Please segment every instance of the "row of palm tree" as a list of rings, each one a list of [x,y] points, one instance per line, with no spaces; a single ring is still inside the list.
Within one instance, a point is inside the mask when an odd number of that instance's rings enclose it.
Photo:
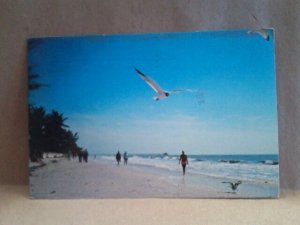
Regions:
[[[81,150],[76,143],[78,139],[78,133],[73,133],[64,122],[67,120],[62,114],[54,110],[50,113],[46,113],[45,109],[42,107],[36,107],[29,105],[29,134],[30,156],[30,161],[38,161],[43,158],[43,153],[52,152],[66,154],[74,154]]]
[[[73,133],[65,123],[66,119],[63,114],[53,109],[51,113],[47,113],[43,106],[38,106],[40,107],[35,106],[31,103],[29,103],[29,135],[30,157],[30,161],[40,161],[43,157],[43,153],[51,152],[75,155],[82,150],[77,144],[78,137],[78,133]],[[29,77],[28,86],[29,93],[31,91],[37,90],[48,85],[46,85],[41,83],[37,81],[40,75],[34,74],[31,67],[28,68]]]

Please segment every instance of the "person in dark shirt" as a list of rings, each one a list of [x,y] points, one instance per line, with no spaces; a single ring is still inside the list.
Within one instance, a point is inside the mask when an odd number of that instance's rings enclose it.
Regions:
[[[86,162],[88,162],[88,158],[89,154],[86,148],[83,152],[83,158],[84,162],[88,163]]]
[[[124,163],[124,165],[127,165],[128,157],[127,153],[126,151],[123,155]]]
[[[116,155],[116,159],[118,164],[118,166],[121,160],[121,155],[119,151],[118,151]]]

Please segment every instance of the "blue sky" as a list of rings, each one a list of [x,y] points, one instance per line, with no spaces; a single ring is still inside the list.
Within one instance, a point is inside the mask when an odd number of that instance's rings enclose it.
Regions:
[[[246,30],[232,31],[153,34],[127,35],[106,35],[75,37],[58,37],[29,40],[38,43],[29,52],[28,61],[34,72],[40,75],[39,82],[50,85],[30,93],[29,101],[45,107],[49,113],[53,108],[68,117],[67,123],[72,130],[79,133],[79,144],[93,153],[114,153],[118,149],[132,153],[178,153],[183,149],[190,154],[278,154],[275,69],[274,58],[274,40],[272,30],[270,41],[266,41],[259,35],[248,35]],[[192,89],[197,91],[171,95],[169,98],[159,101],[154,101],[155,92],[135,73],[135,67],[144,72],[167,90],[182,88]]]

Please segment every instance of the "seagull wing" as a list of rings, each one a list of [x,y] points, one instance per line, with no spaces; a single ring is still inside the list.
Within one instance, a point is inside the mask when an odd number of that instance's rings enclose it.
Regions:
[[[264,39],[268,41],[270,37],[268,36],[270,36],[268,32],[268,30],[264,29],[259,30],[257,33],[259,33]]]
[[[257,22],[258,20],[256,16],[254,14],[250,13],[251,16],[254,21]]]
[[[195,90],[187,89],[176,89],[169,92],[173,94],[174,93],[187,92],[195,92]]]
[[[226,181],[222,182],[223,183],[234,184],[231,182],[224,182]]]
[[[226,181],[222,182],[222,183],[226,183],[229,184],[232,189],[234,185],[232,182],[224,182]]]
[[[159,94],[165,94],[165,91],[153,80],[149,77],[142,73],[142,72],[135,68],[136,71],[145,82],[146,80],[146,82],[153,90]]]
[[[261,29],[257,30],[251,30],[246,33],[250,34],[254,34],[256,33],[258,34],[266,40],[269,41],[270,37],[270,36],[267,29]]]

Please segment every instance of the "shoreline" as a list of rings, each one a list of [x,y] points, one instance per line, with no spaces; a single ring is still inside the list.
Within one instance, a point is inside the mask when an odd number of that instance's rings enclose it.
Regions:
[[[161,174],[156,171],[152,172],[136,165],[117,165],[108,160],[98,160],[90,159],[88,163],[79,163],[77,159],[73,159],[69,161],[63,158],[61,159],[56,159],[54,164],[50,159],[45,161],[46,165],[35,169],[31,171],[30,182],[30,193],[32,198],[66,199],[77,198],[277,198],[278,194],[274,194],[279,186],[268,184],[256,184],[249,182],[243,182],[234,194],[228,184],[221,182],[230,182],[229,179],[216,178],[190,174],[187,172],[185,177],[180,173],[173,173],[168,176],[167,173]]]

